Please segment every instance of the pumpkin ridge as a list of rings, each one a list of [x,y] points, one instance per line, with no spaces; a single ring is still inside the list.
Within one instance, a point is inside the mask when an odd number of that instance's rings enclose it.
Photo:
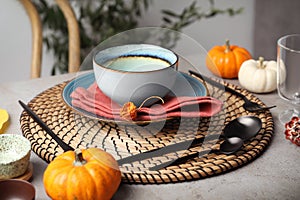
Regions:
[[[238,48],[242,48],[237,46],[237,45],[230,45],[230,51],[235,51],[240,49]]]
[[[74,166],[69,173],[68,176],[67,184],[70,185],[71,182],[73,184],[73,188],[67,188],[68,193],[67,195],[68,199],[74,199],[75,197],[79,199],[81,199],[78,197],[86,197],[82,199],[86,199],[88,200],[93,198],[95,190],[94,187],[91,186],[91,182],[93,182],[93,178],[91,177],[87,177],[87,174],[89,174],[85,168],[84,166]],[[84,185],[89,185],[89,189],[81,186]],[[82,181],[83,179],[84,177],[84,181]],[[88,190],[91,189],[92,191]]]
[[[66,172],[70,171],[71,167],[70,165],[64,166],[66,167],[60,166],[58,169],[57,165],[57,161],[56,163],[53,163],[52,167],[48,168],[47,169],[45,172],[44,177],[50,177],[50,180],[49,178],[45,181],[44,182],[46,190],[47,194],[52,196],[55,199],[62,199],[59,197],[63,196],[62,197],[66,195],[66,190],[59,190],[58,194],[57,192],[54,192],[46,188],[59,188],[65,184],[63,184],[57,185],[57,182],[61,183],[64,177],[65,182],[68,178],[68,175],[62,177],[61,175],[67,174]],[[51,173],[51,175],[47,175],[46,173]],[[46,185],[50,184],[47,187]],[[53,161],[51,162],[56,162],[54,161]]]
[[[221,71],[222,76],[223,76],[227,78],[234,78],[234,74],[236,74],[236,67],[237,69],[236,60],[237,60],[236,55],[234,51],[230,51],[229,53],[225,54],[225,60],[223,66],[223,68],[221,65],[220,69],[222,72]]]
[[[72,168],[71,169],[67,174],[67,177],[66,184],[69,185],[69,183],[73,181],[72,179],[72,175],[71,177],[73,170],[74,172],[74,167]],[[71,188],[66,188],[65,190],[66,192],[65,197],[66,195],[67,199],[72,199],[70,198],[75,199],[73,198],[73,194],[72,190],[69,189]]]
[[[242,54],[244,59],[243,58],[244,61],[248,60],[252,58],[250,52],[243,48],[238,48],[234,51],[236,51],[236,53]]]
[[[263,90],[266,86],[265,82],[258,81],[260,80],[264,77],[266,76],[265,70],[263,70],[257,69],[255,72],[254,83],[255,81],[256,85],[255,89],[256,88],[255,90]],[[260,83],[260,84],[256,84],[258,83]]]
[[[118,188],[121,181],[121,173],[120,171],[117,163],[112,155],[108,153],[101,149],[94,148],[90,148],[90,149],[84,151],[83,153],[85,158],[89,157],[89,159],[85,166],[86,168],[98,175],[98,177],[102,180],[100,181],[99,182],[99,187],[100,189],[98,190],[99,194],[103,200],[106,199],[110,199],[114,193],[115,193]],[[106,185],[110,185],[110,187],[103,187]],[[103,196],[106,192],[105,198]]]
[[[100,163],[104,166],[102,167],[107,167],[115,169],[119,169],[119,167],[113,156],[102,150],[90,148],[89,151],[85,151],[84,153],[86,154],[85,157],[85,159],[88,155],[89,159],[89,162],[97,163],[98,164]],[[93,150],[98,152],[97,157],[95,153],[95,151],[92,155]]]
[[[233,75],[234,74],[238,74],[240,67],[241,63],[240,58],[240,54],[239,56],[236,51],[237,50],[233,51],[233,56],[234,54],[233,59],[234,61],[231,62],[234,64],[234,67],[231,68],[234,69]],[[234,78],[236,77],[232,77],[230,78]]]
[[[87,173],[89,177],[88,177],[90,181],[91,179],[92,184],[94,185],[95,191],[92,192],[94,192],[96,197],[99,197],[98,187],[96,186],[98,186],[95,179],[94,180],[94,176],[90,173],[90,170],[86,167],[88,163],[87,161],[87,163],[82,166],[82,168],[86,171],[86,175]],[[90,196],[94,196],[94,194],[90,194],[92,195],[87,195]]]
[[[116,176],[107,176],[107,174],[111,174],[113,171],[115,175],[116,174],[115,172],[116,170],[110,166],[108,170],[107,167],[108,166],[101,164],[103,163],[99,163],[91,161],[86,165],[86,168],[90,168],[89,173],[92,171],[98,173],[96,174],[101,173],[101,183],[100,185],[96,184],[96,186],[102,189],[106,185],[113,185],[112,182],[113,184],[116,180],[115,179]],[[111,187],[104,189],[110,192],[107,193],[111,194],[114,194],[118,187],[117,188]],[[100,189],[96,191],[99,193],[100,196],[102,194],[102,190],[101,192]],[[90,175],[93,176],[93,174]],[[101,188],[100,186],[101,184]]]
[[[100,197],[98,185],[94,178],[95,178],[93,174],[92,174],[88,168],[91,163],[91,161],[90,161],[86,163],[83,167],[86,171],[89,176],[90,180],[92,180],[93,184],[96,189],[95,190],[96,195],[94,196],[99,197]],[[100,166],[96,164],[98,163],[93,164],[96,166],[94,167],[98,167]],[[97,181],[99,181],[98,179]],[[105,183],[104,185],[106,185]]]
[[[62,154],[56,157],[52,162],[55,161],[59,161],[57,160],[62,161],[64,161],[62,160],[69,162],[75,159],[75,155],[73,151],[68,151],[66,152],[65,152]]]
[[[271,80],[272,79],[272,75],[273,71],[269,69],[265,69],[265,76],[266,80]],[[270,90],[270,88],[272,88],[269,81],[265,81],[265,85],[264,89],[266,90],[266,89]]]

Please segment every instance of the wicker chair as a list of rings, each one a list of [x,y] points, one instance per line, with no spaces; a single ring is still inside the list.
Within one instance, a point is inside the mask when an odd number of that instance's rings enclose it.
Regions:
[[[56,0],[57,4],[62,11],[66,20],[68,26],[69,42],[69,49],[68,56],[69,54],[68,63],[68,72],[70,73],[78,71],[80,66],[80,41],[79,28],[75,14],[71,6],[70,5],[68,0]],[[29,17],[31,23],[32,33],[32,47],[31,70],[31,78],[37,78],[41,76],[42,51],[42,26],[39,14],[33,3],[29,0],[20,0],[24,7]]]

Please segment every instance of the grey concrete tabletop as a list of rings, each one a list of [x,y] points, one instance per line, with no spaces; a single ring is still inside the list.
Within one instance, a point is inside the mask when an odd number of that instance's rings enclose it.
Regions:
[[[278,116],[280,112],[292,106],[280,99],[275,91],[271,93],[256,95],[267,105],[277,105],[277,107],[272,109],[271,112],[274,120],[275,132],[272,140],[265,152],[253,161],[244,166],[230,172],[215,176],[203,179],[181,183],[141,185],[137,184],[128,184],[122,183],[113,198],[114,200],[125,199],[135,200],[148,199],[158,200],[163,199],[190,199],[188,200],[215,199],[223,200],[242,199],[300,199],[300,147],[293,144],[285,138],[284,131],[284,126],[279,121]],[[0,84],[0,108],[7,110],[10,116],[10,125],[5,133],[10,134],[22,134],[19,120],[22,109],[18,103],[18,100],[28,102],[38,94],[43,91],[59,83],[73,78],[76,74],[66,74],[25,81],[4,83]],[[34,170],[33,177],[31,181],[36,189],[36,200],[43,200],[50,199],[45,192],[42,179],[47,164],[32,151],[31,160]],[[228,80],[234,84],[238,84],[238,80]]]

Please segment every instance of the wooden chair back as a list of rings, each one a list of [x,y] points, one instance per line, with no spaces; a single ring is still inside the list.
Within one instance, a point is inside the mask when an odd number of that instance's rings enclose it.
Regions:
[[[68,0],[56,0],[57,5],[61,10],[64,16],[67,23],[69,39],[68,50],[68,72],[70,73],[79,71],[80,63],[80,37],[79,28],[75,13]],[[36,8],[33,3],[29,0],[20,0],[25,9],[30,20],[32,32],[32,46],[31,69],[31,78],[38,78],[41,76],[42,56],[42,49],[43,43],[42,45],[43,38],[42,29],[42,25],[39,14]]]

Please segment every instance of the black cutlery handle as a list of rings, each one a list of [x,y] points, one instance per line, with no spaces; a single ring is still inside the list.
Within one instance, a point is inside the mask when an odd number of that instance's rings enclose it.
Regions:
[[[199,152],[195,152],[191,154],[186,155],[173,160],[171,160],[149,168],[150,171],[156,171],[161,169],[165,167],[167,167],[171,165],[176,165],[184,163],[191,159],[198,157],[202,157],[204,155],[211,153],[217,153],[220,151],[217,149],[209,149],[211,150],[206,150]]]
[[[150,158],[160,156],[169,153],[187,149],[191,147],[192,146],[198,145],[202,143],[207,140],[213,140],[218,139],[223,137],[223,135],[217,134],[211,134],[213,135],[208,135],[204,137],[188,140],[182,142],[176,143],[166,146],[159,148],[154,149],[124,158],[120,159],[117,161],[119,165],[125,164],[126,163],[130,163],[136,161],[144,160]]]
[[[48,127],[33,111],[25,104],[21,101],[19,99],[19,103],[24,109],[34,120],[34,121],[38,123],[41,128],[45,130],[61,147],[64,151],[74,150],[73,148],[64,142]]]
[[[211,79],[212,78],[206,77],[206,76],[191,70],[189,70],[189,73],[207,82],[212,85],[221,89],[223,89],[228,92],[230,92],[230,93],[235,95],[243,99],[247,98],[242,94],[230,88],[225,85]]]

